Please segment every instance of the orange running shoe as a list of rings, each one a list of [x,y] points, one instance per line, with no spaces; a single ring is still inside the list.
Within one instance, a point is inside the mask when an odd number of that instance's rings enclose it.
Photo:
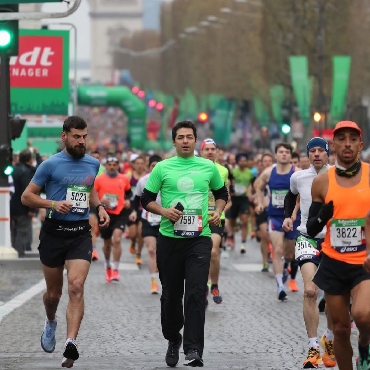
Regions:
[[[151,286],[151,294],[159,294],[159,289],[156,279],[152,279]]]
[[[291,292],[298,292],[299,290],[295,280],[291,279],[289,282],[289,288]]]
[[[271,259],[273,259],[274,255],[274,251],[272,245],[272,244],[270,241],[268,244],[268,247]]]
[[[112,276],[111,281],[113,281],[118,282],[120,279],[119,271],[117,270],[113,270],[112,272]]]
[[[105,273],[106,280],[107,282],[111,282],[112,280],[112,271],[111,267],[107,268],[106,269],[106,275]]]
[[[317,348],[311,347],[308,352],[307,358],[306,359],[303,363],[303,367],[304,369],[313,368],[318,368],[322,363],[322,362],[319,349]]]
[[[132,254],[136,254],[135,242],[134,244],[134,242],[131,242],[129,249],[130,253]]]
[[[139,268],[141,268],[142,262],[141,256],[139,256],[137,255],[135,259],[135,264],[137,264]]]
[[[322,360],[326,368],[327,367],[335,367],[336,365],[336,357],[335,359],[333,340],[326,340],[326,336],[324,332],[320,340],[320,343],[325,352],[323,356],[322,355]]]
[[[99,258],[98,254],[96,250],[93,250],[92,255],[92,261],[98,261],[99,259]]]

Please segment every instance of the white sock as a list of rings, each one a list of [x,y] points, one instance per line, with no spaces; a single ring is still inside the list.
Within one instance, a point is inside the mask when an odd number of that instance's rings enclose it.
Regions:
[[[283,276],[283,274],[277,274],[275,275],[276,279],[279,289],[284,289],[283,280],[282,282]]]
[[[105,266],[106,268],[110,268],[111,267],[110,260],[109,259],[105,261]]]
[[[113,268],[114,270],[118,270],[119,268],[119,263],[121,262],[117,261],[119,262],[115,261],[113,263]]]
[[[332,330],[331,330],[327,328],[325,333],[326,339],[327,340],[332,340],[330,341],[334,340],[334,336]]]
[[[66,343],[71,342],[75,344],[76,344],[76,340],[73,338],[67,338]]]
[[[157,279],[157,274],[156,273],[152,273],[151,275],[150,273],[151,278]]]
[[[313,348],[317,348],[321,347],[319,345],[318,338],[316,337],[312,338],[309,338],[309,348],[315,347]]]
[[[54,320],[49,320],[46,316],[46,319],[50,322],[57,322],[57,317],[56,315]]]

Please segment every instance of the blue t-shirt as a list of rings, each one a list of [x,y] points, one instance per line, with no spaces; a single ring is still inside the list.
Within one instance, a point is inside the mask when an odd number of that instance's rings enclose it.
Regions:
[[[90,155],[86,155],[80,159],[75,159],[70,156],[63,150],[41,163],[31,181],[42,188],[45,184],[46,196],[47,199],[58,201],[67,200],[73,203],[73,206],[68,214],[60,214],[54,210],[51,215],[52,219],[67,221],[79,221],[89,219],[89,197],[90,189],[93,185],[100,166],[99,161]],[[50,214],[50,209],[47,209],[47,218]]]

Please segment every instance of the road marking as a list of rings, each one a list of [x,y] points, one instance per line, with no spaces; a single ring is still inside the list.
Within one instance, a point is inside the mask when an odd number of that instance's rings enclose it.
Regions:
[[[5,316],[9,314],[17,308],[21,306],[28,301],[41,292],[46,289],[45,279],[42,279],[40,282],[34,285],[30,288],[24,292],[18,295],[8,302],[0,306],[0,322],[2,321]]]
[[[135,271],[139,270],[138,266],[136,264],[132,263],[120,263],[119,266],[119,270],[124,271]]]
[[[233,267],[237,270],[241,272],[261,272],[262,266],[262,264],[258,264],[248,263],[246,264],[233,264]]]

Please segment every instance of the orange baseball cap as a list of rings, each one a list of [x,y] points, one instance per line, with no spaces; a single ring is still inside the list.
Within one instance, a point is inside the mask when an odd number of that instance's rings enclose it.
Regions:
[[[349,128],[355,130],[359,133],[360,137],[362,136],[362,131],[356,123],[352,121],[342,121],[337,123],[333,131],[333,135],[335,135],[337,132],[338,131],[345,128]]]

